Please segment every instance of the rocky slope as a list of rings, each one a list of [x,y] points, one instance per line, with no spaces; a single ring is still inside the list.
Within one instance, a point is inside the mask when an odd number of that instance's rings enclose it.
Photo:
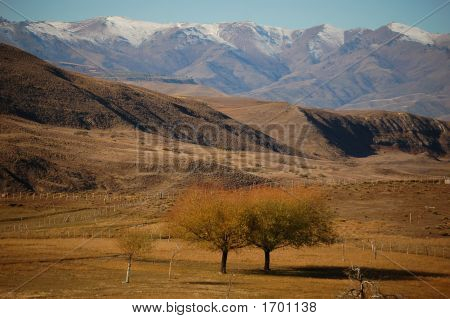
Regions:
[[[448,154],[450,147],[450,137],[449,132],[450,126],[445,122],[406,113],[382,112],[355,112],[345,115],[325,111],[302,109],[301,112],[305,114],[307,120],[319,130],[330,144],[343,151],[346,155],[360,157],[372,155],[380,148],[392,148],[411,153],[418,153],[427,152],[436,156]]]
[[[445,156],[450,151],[450,137],[449,130],[450,126],[448,122],[410,114],[405,112],[367,111],[326,111],[296,106],[286,103],[262,101],[235,97],[202,97],[202,100],[208,103],[215,109],[265,132],[265,133],[294,148],[306,157],[317,158],[340,159],[344,156],[357,157],[365,157],[376,154],[381,150],[386,151],[400,151],[414,154],[421,153],[426,153],[433,156]]]

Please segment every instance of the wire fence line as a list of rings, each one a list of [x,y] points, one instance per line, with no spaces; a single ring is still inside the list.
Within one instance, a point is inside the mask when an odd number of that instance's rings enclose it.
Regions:
[[[97,208],[88,208],[81,210],[83,212],[67,213],[62,212],[57,215],[36,217],[21,221],[7,222],[0,221],[0,238],[50,238],[57,237],[61,238],[82,237],[88,237],[95,232],[101,230],[99,236],[111,238],[114,234],[115,229],[105,228],[102,222],[110,218],[119,217],[124,213],[124,209],[140,206],[142,204],[130,203],[111,206],[105,206]]]
[[[0,194],[0,200],[45,200],[78,201],[80,202],[84,200],[87,201],[100,200],[106,203],[121,201],[152,200],[151,199],[161,198],[160,199],[173,197],[180,192],[172,189],[172,191],[159,191],[155,193],[125,194],[107,194],[91,192],[45,192],[41,193],[37,192],[5,192]]]
[[[149,201],[164,204],[169,199],[174,199],[175,192],[159,192],[156,194],[144,194],[141,196],[122,196],[118,197],[110,196],[107,199],[102,196],[97,196],[101,199],[100,204],[91,201],[97,194],[90,194],[88,200],[85,196],[75,195],[68,198],[60,194],[54,196],[37,196],[23,195],[32,202],[43,201],[49,211],[44,214],[13,217],[0,219],[0,238],[49,238],[58,237],[62,238],[81,237],[88,237],[99,231],[96,237],[113,237],[117,227],[113,228],[105,228],[104,221],[111,218],[121,218],[127,209],[131,209],[148,205]],[[76,206],[76,209],[66,209],[69,207],[61,205],[68,201],[67,205],[73,204],[82,205],[82,207]],[[15,199],[10,198],[9,202],[16,202]],[[85,205],[85,201],[89,202],[89,205]],[[60,206],[55,206],[55,204],[60,204]]]
[[[10,192],[4,192],[0,194],[0,201],[15,200],[22,200],[26,201],[33,200],[75,200],[80,201],[101,200],[105,203],[109,202],[122,201],[149,200],[155,199],[174,198],[179,195],[182,190],[174,190],[167,191],[147,192],[136,194],[117,194],[89,192]],[[382,178],[375,178],[371,179],[363,178],[333,177],[299,178],[281,181],[269,181],[261,183],[256,183],[242,188],[247,188],[263,186],[275,187],[284,186],[331,185],[371,184],[409,183],[424,184],[443,184],[450,185],[450,177],[446,176],[434,176],[418,175],[416,176],[410,176],[402,178],[394,178],[390,179]]]
[[[345,257],[345,249],[349,247],[357,248],[365,252],[371,252],[370,259],[377,259],[378,253],[402,253],[408,255],[417,255],[450,259],[450,246],[444,245],[429,244],[413,242],[407,243],[393,239],[386,240],[376,239],[357,239],[342,239],[339,241],[342,246],[343,254]]]
[[[7,193],[1,194],[0,202],[14,206],[17,202],[44,202],[50,211],[40,215],[17,216],[0,219],[0,234],[12,232],[26,233],[33,229],[37,230],[52,227],[69,226],[75,224],[92,223],[96,224],[97,220],[106,217],[112,217],[118,210],[142,205],[147,202],[155,203],[174,200],[184,191],[181,189],[152,192],[148,192],[136,194],[116,194],[91,192],[71,193],[33,193],[29,192]],[[388,180],[380,179],[362,180],[343,178],[332,178],[312,180],[298,180],[270,181],[246,186],[241,188],[251,189],[261,187],[275,187],[294,188],[300,186],[333,186],[362,185],[369,186],[380,185],[388,187],[394,187],[403,185],[426,184],[450,184],[450,179],[444,176],[413,176],[406,179],[398,179]],[[67,203],[82,204],[89,202],[88,206],[67,210]]]

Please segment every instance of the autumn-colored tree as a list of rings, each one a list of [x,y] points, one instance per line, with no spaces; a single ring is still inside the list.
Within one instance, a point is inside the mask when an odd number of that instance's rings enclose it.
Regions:
[[[181,235],[188,239],[199,241],[206,242],[214,249],[220,250],[222,254],[220,273],[227,273],[227,262],[228,254],[231,250],[240,248],[247,245],[242,217],[244,207],[241,202],[240,193],[218,188],[207,188],[193,187],[185,192],[185,193],[178,201],[173,209],[170,218],[171,221]]]
[[[123,234],[117,238],[117,242],[120,249],[126,256],[128,260],[128,264],[126,276],[124,283],[129,283],[131,271],[131,267],[133,258],[134,258],[145,250],[151,249],[151,240],[148,235],[141,232],[133,231],[123,233]]]
[[[246,194],[245,214],[244,215],[246,235],[246,240],[250,243],[263,250],[265,258],[264,269],[266,272],[270,271],[270,253],[276,249],[287,246],[292,246],[297,247],[331,242],[334,237],[331,220],[331,216],[323,201],[318,193],[313,191],[302,189],[286,190],[274,188],[259,188],[251,191]]]

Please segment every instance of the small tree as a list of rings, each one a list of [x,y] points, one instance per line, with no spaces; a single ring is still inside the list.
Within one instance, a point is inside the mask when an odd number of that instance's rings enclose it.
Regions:
[[[244,227],[242,220],[243,207],[238,200],[239,195],[237,192],[229,191],[217,188],[204,188],[194,187],[187,191],[177,203],[172,211],[171,221],[182,236],[188,239],[206,242],[210,244],[213,249],[220,250],[222,253],[220,272],[224,274],[227,272],[227,262],[228,254],[231,250],[241,248],[247,245],[244,234],[245,234]]]
[[[276,249],[287,246],[292,246],[297,247],[322,243],[328,243],[332,241],[334,237],[331,225],[331,216],[319,195],[313,192],[304,190],[288,192],[281,189],[265,188],[260,188],[249,192],[246,197],[248,201],[246,205],[244,219],[245,220],[246,238],[248,242],[263,250],[265,258],[264,271],[270,272],[270,253]]]
[[[174,264],[175,258],[180,251],[181,251],[181,247],[177,244],[176,245],[176,250],[175,248],[172,252],[171,258],[169,264],[169,281],[171,280],[172,276],[172,265]]]
[[[121,236],[117,238],[118,245],[122,252],[126,255],[128,260],[128,264],[126,276],[124,283],[129,283],[130,276],[131,272],[131,267],[133,258],[134,258],[145,250],[150,249],[150,238],[146,234],[139,232],[134,231],[130,231],[121,235]]]

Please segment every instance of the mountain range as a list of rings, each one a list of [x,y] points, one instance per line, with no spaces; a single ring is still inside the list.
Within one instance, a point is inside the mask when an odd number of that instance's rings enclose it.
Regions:
[[[0,19],[0,41],[19,47],[43,59],[64,67],[93,75],[130,80],[142,80],[150,77],[159,76],[177,79],[189,79],[196,83],[210,87],[228,94],[248,96],[261,99],[278,100],[318,107],[337,109],[380,109],[407,112],[444,119],[450,119],[450,34],[433,34],[420,29],[397,23],[388,24],[375,30],[365,29],[342,30],[326,24],[306,29],[294,30],[259,25],[252,22],[242,22],[207,24],[183,23],[161,24],[115,17],[100,17],[78,22],[12,22]]]

